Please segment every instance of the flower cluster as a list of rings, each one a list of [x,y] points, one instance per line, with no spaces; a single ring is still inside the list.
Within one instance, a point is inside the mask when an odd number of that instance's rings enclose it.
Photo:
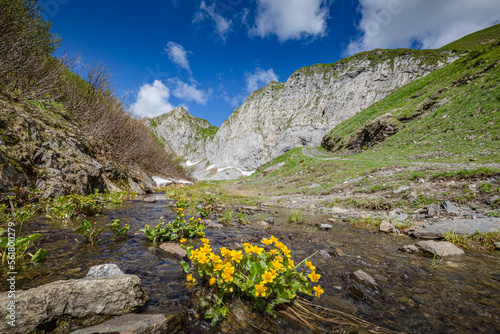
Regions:
[[[279,304],[287,303],[296,298],[298,291],[312,296],[311,282],[317,283],[321,275],[316,273],[315,268],[307,259],[296,265],[292,259],[289,248],[272,235],[269,239],[265,238],[261,241],[264,247],[247,243],[242,244],[244,250],[231,250],[221,247],[217,255],[213,250],[208,239],[201,239],[203,245],[198,248],[190,246],[184,246],[192,263],[191,267],[186,261],[181,263],[186,273],[188,282],[192,284],[196,282],[191,271],[194,267],[202,278],[201,283],[207,286],[206,293],[211,297],[208,304],[210,305],[204,317],[211,318],[215,322],[221,319],[227,312],[223,302],[236,291],[242,292],[254,300],[257,307],[264,309],[270,314],[274,316],[274,307]],[[314,287],[314,294],[319,297],[324,291],[319,285]],[[310,275],[306,274],[305,268],[300,272],[296,269],[304,263],[310,270]]]
[[[165,224],[164,218],[160,218],[159,224],[151,228],[147,223],[144,228],[139,230],[144,233],[146,237],[154,242],[159,241],[173,241],[179,239],[199,237],[204,237],[204,226],[201,222],[200,218],[196,219],[192,216],[187,222],[184,218],[184,208],[188,205],[183,201],[179,200],[177,204],[176,213],[176,218],[171,222]]]

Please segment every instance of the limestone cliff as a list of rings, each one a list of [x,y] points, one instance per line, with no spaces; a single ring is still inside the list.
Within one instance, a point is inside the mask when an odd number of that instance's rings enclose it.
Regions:
[[[323,136],[339,123],[351,117],[389,94],[396,89],[443,66],[459,58],[450,51],[397,49],[399,50],[377,50],[361,53],[332,64],[318,64],[300,69],[291,75],[286,82],[273,82],[254,92],[234,111],[213,136],[196,137],[196,127],[186,127],[187,122],[173,123],[174,118],[169,114],[159,116],[169,120],[168,127],[157,125],[156,133],[161,133],[167,143],[176,142],[172,150],[192,161],[207,160],[199,165],[194,175],[200,179],[220,179],[237,177],[243,171],[250,171],[296,146],[319,146]],[[225,170],[224,176],[213,172]],[[206,166],[213,167],[205,170]],[[172,115],[179,113],[174,111]]]
[[[168,113],[149,119],[147,118],[142,121],[150,128],[167,151],[171,151],[178,156],[183,157],[191,161],[199,161],[205,159],[207,155],[206,149],[216,133],[218,128],[211,125],[208,121],[191,115],[185,108],[181,106]]]

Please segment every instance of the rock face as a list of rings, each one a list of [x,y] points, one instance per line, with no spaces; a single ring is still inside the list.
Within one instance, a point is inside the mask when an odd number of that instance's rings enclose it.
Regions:
[[[181,106],[168,113],[149,119],[143,119],[143,122],[149,127],[164,146],[166,150],[172,152],[178,156],[182,156],[187,157],[190,161],[195,162],[205,159],[207,155],[206,150],[208,144],[213,138],[218,128],[212,125],[207,121],[191,115],[185,108]]]
[[[52,197],[69,194],[88,194],[97,190],[101,191],[106,190],[113,192],[127,186],[141,194],[152,191],[154,184],[147,174],[131,163],[127,171],[99,156],[95,149],[77,127],[59,115],[53,115],[47,111],[40,111],[30,105],[22,107],[0,99],[0,192],[6,192],[13,186],[38,188],[44,197]]]
[[[112,316],[117,316],[132,312],[146,304],[147,296],[138,277],[133,275],[122,275],[113,277],[89,278],[54,282],[36,288],[16,292],[16,326],[12,327],[8,324],[7,309],[10,299],[7,292],[0,295],[0,333],[28,333],[38,331],[52,331],[60,327],[64,327],[68,330],[63,330],[59,332],[69,332],[69,325],[85,325],[108,319]]]
[[[179,108],[169,113],[150,120],[155,132],[175,153],[195,162],[203,160],[197,167],[194,175],[201,179],[219,179],[214,175],[223,168],[231,167],[244,171],[252,171],[272,159],[292,148],[299,146],[317,146],[321,143],[322,137],[336,125],[381,99],[394,90],[455,60],[454,56],[448,52],[407,50],[375,50],[344,59],[334,64],[319,64],[299,69],[289,77],[286,82],[272,82],[251,94],[242,105],[238,107],[217,131],[206,122],[189,115],[185,109]],[[372,125],[377,136],[386,136],[394,134],[398,129],[390,128],[390,115]],[[243,175],[237,172],[223,176],[233,178]]]

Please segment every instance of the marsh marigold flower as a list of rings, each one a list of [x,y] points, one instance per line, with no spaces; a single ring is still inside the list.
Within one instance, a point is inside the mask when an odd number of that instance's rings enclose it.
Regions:
[[[267,288],[261,283],[259,285],[255,285],[256,290],[257,290],[255,294],[256,297],[259,297],[259,295],[263,297],[267,296],[266,295],[266,292]]]
[[[279,241],[278,240],[276,237],[272,236],[270,237],[270,241],[275,243]]]
[[[312,288],[315,290],[315,295],[319,297],[320,295],[324,293],[324,291],[321,287],[320,285],[316,286]]]
[[[273,243],[271,240],[265,238],[260,242],[263,243],[266,245],[269,245]]]
[[[210,286],[211,285],[214,285],[217,281],[215,277],[211,277],[209,281]]]
[[[184,243],[188,240],[186,238],[182,238],[181,240],[180,238],[180,243]]]
[[[308,276],[311,280],[313,282],[318,282],[318,279],[322,276],[320,275],[315,273],[315,271],[312,271]]]
[[[308,266],[310,270],[314,271],[316,268],[317,267],[313,266],[311,262],[307,260],[305,262],[306,266]]]

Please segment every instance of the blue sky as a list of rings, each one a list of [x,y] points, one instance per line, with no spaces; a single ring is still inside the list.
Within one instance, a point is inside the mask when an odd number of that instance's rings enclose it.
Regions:
[[[274,80],[285,81],[298,68],[318,63],[332,63],[356,52],[378,48],[437,48],[465,35],[500,22],[500,0],[361,0],[357,1],[339,0],[148,0],[141,1],[115,0],[46,0],[41,2],[45,7],[44,17],[54,22],[52,31],[62,36],[63,42],[58,53],[80,54],[86,62],[104,61],[112,73],[117,93],[131,102],[129,106],[138,116],[155,116],[182,105],[195,116],[207,119],[214,125],[220,126],[251,92]]]

